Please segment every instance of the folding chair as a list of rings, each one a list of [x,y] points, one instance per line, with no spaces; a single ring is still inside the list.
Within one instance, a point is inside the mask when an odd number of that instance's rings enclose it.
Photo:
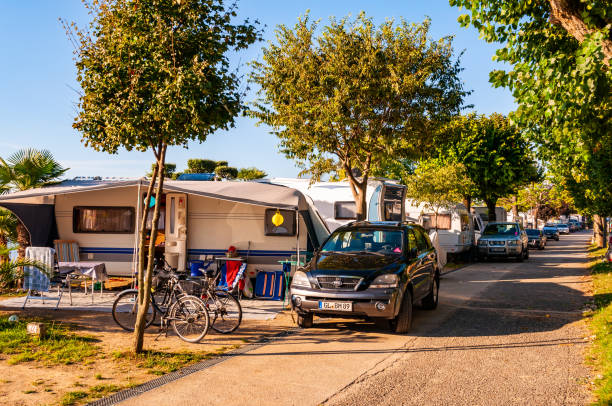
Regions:
[[[54,240],[54,244],[57,257],[57,262],[68,262],[73,263],[80,262],[79,243],[72,240]],[[66,283],[68,286],[71,305],[72,305],[72,297],[71,292],[74,282],[76,286],[80,286],[85,279],[85,294],[87,294],[87,284],[88,278],[81,275],[66,275]],[[92,296],[93,294],[93,288],[92,290]]]
[[[32,266],[24,267],[24,281],[23,288],[28,291],[25,300],[22,306],[23,310],[29,300],[42,300],[44,305],[44,300],[57,301],[55,309],[57,310],[62,297],[61,283],[58,286],[58,297],[49,296],[45,296],[43,292],[48,292],[52,283],[49,277],[38,269]],[[26,258],[38,261],[46,265],[49,269],[53,269],[54,261],[54,257],[55,249],[47,247],[26,247]],[[40,296],[32,296],[32,291],[40,292]]]

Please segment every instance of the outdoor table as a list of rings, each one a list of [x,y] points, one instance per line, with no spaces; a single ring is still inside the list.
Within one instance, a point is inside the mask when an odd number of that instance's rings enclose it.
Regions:
[[[80,262],[59,262],[58,265],[60,275],[66,275],[66,280],[69,288],[70,304],[72,306],[71,285],[70,280],[72,275],[82,275],[91,278],[91,294],[92,304],[94,301],[94,282],[97,281],[101,282],[100,289],[100,295],[102,298],[103,290],[103,281],[108,280],[108,276],[105,268],[105,264],[101,262]],[[85,294],[87,294],[87,283],[85,283]]]

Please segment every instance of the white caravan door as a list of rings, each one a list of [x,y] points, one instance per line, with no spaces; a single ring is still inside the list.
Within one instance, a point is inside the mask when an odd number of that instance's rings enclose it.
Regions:
[[[165,250],[166,258],[177,258],[177,270],[185,270],[187,265],[187,195],[182,193],[166,193],[166,200],[165,240]],[[167,261],[172,264],[172,261]]]

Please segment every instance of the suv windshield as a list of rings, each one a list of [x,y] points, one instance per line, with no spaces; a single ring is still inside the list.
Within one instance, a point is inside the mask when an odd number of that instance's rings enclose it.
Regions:
[[[321,249],[322,252],[328,252],[355,253],[366,252],[388,254],[401,254],[403,251],[403,231],[380,229],[356,229],[354,230],[341,230],[335,231]]]
[[[540,231],[536,229],[527,229],[526,232],[529,236],[538,236],[540,235]]]
[[[518,230],[515,224],[488,224],[484,230],[483,235],[499,235],[497,234],[506,235],[511,235],[515,236],[518,235]]]

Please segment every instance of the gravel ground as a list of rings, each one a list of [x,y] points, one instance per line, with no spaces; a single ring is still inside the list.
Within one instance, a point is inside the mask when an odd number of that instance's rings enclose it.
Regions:
[[[415,325],[414,338],[386,365],[363,374],[342,390],[329,397],[325,403],[331,405],[417,405],[502,405],[563,405],[586,404],[592,400],[588,388],[590,371],[583,364],[583,353],[588,342],[588,333],[580,315],[590,297],[588,293],[590,281],[586,274],[585,246],[591,234],[583,232],[562,237],[560,242],[553,242],[543,251],[531,251],[531,258],[523,263],[504,263],[480,264],[472,266],[473,277],[457,282],[478,282],[479,273],[487,287],[480,293],[462,302],[453,299],[446,304],[448,308],[455,308],[439,324],[434,321],[421,328]],[[487,280],[485,273],[488,267],[503,274],[498,280]]]

